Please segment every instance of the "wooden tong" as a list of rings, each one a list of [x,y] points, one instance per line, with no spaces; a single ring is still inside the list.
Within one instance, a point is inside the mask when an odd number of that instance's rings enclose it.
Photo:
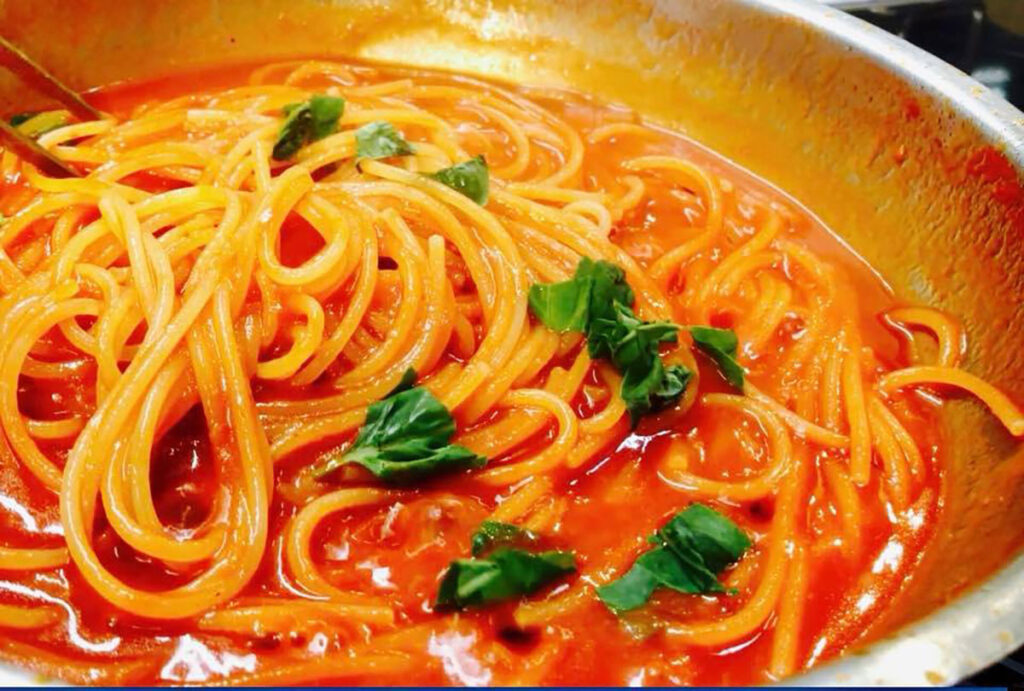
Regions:
[[[84,120],[96,120],[102,117],[100,113],[82,99],[80,95],[66,86],[22,51],[0,36],[0,64],[14,74],[24,83],[59,102],[73,114]],[[78,173],[65,162],[43,148],[33,139],[21,133],[4,119],[0,119],[0,145],[13,152],[23,160],[32,164],[45,174],[54,177],[78,177]]]

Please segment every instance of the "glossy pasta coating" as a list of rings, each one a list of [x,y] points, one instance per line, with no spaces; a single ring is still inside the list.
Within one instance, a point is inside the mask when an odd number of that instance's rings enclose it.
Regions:
[[[670,684],[758,683],[780,678],[842,651],[898,600],[899,587],[928,543],[942,493],[942,437],[936,394],[957,386],[978,395],[1016,436],[1024,433],[1024,416],[1001,392],[958,368],[964,340],[956,321],[936,310],[898,303],[878,277],[792,199],[680,136],[645,123],[633,113],[567,92],[504,87],[456,75],[318,61],[212,72],[105,90],[92,97],[110,118],[56,128],[39,141],[88,174],[81,179],[49,180],[5,152],[0,159],[0,408],[3,514],[0,532],[0,656],[74,682]],[[732,389],[683,332],[660,356],[695,373],[678,403],[631,426],[614,366],[589,357],[581,334],[555,334],[530,315],[526,298],[531,284],[567,280],[583,256],[624,268],[641,319],[732,328],[747,375],[743,390]],[[351,441],[371,404],[387,395],[410,368],[456,418],[455,442],[490,460],[486,466],[402,487],[386,485],[358,467],[320,478],[314,468]],[[751,536],[754,546],[722,576],[728,592],[704,597],[659,591],[646,606],[620,618],[599,603],[593,588],[623,574],[666,518],[696,500],[712,505]],[[432,606],[444,567],[469,553],[470,534],[486,518],[522,525],[576,555],[578,574],[527,598],[453,615]],[[272,157],[286,108],[318,93],[346,100],[336,132],[304,143],[287,161]],[[488,162],[490,191],[484,205],[427,175],[481,154]],[[387,122],[412,145],[408,155],[358,159],[356,129]]]

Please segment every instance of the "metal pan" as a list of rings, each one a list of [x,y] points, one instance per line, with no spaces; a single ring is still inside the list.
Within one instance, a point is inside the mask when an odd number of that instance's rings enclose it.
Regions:
[[[0,30],[77,89],[224,62],[335,55],[446,67],[514,81],[568,86],[632,106],[652,119],[680,129],[773,182],[805,203],[885,276],[899,295],[937,305],[963,317],[972,346],[965,367],[1014,393],[1024,390],[1024,195],[1018,180],[1024,163],[1024,115],[958,71],[903,42],[831,8],[802,0],[434,0],[430,3],[401,0],[178,0],[174,4],[137,0],[0,0]],[[920,562],[888,615],[875,623],[859,649],[794,681],[805,683],[951,684],[1024,643],[1024,557],[1024,451],[972,402],[956,400],[946,406],[945,423],[949,449],[943,515],[935,543],[922,555],[904,555]],[[15,85],[0,78],[0,107],[15,111],[39,105]]]

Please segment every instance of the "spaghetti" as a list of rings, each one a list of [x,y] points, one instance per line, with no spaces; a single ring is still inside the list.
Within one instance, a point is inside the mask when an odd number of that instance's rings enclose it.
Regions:
[[[265,684],[323,681],[429,683],[751,683],[784,677],[842,650],[865,629],[868,615],[849,604],[866,588],[881,602],[892,600],[901,578],[872,578],[870,564],[892,540],[913,554],[927,545],[942,486],[941,439],[934,393],[953,387],[974,394],[1014,436],[1024,435],[1024,413],[997,389],[962,370],[963,336],[954,319],[932,308],[902,306],[793,201],[678,136],[571,93],[506,88],[457,76],[310,60],[258,68],[241,87],[239,71],[218,73],[198,92],[193,79],[109,90],[94,96],[110,117],[49,130],[38,141],[85,174],[81,179],[49,179],[5,151],[0,158],[0,417],[5,519],[0,550],[0,656],[76,682],[125,683],[164,681]],[[530,285],[568,280],[583,257],[622,267],[640,319],[732,328],[747,379],[733,390],[683,332],[660,357],[695,374],[674,404],[631,427],[620,371],[589,353],[580,333],[554,333],[529,313]],[[355,465],[326,479],[313,473],[320,459],[347,448],[372,404],[389,395],[409,368],[455,418],[455,442],[488,459],[487,466],[406,486],[386,486]],[[754,545],[721,577],[734,594],[702,597],[659,590],[647,606],[619,618],[602,606],[593,589],[622,575],[666,517],[698,499],[725,514],[751,537]],[[544,534],[576,553],[578,573],[562,585],[504,604],[451,616],[430,606],[446,564],[468,554],[469,535],[488,516]],[[286,108],[318,94],[345,100],[336,130],[305,142],[287,161],[273,158]],[[490,193],[484,205],[428,174],[481,155],[490,167]],[[407,154],[359,159],[357,129],[386,122],[411,145]],[[915,346],[900,351],[876,316]]]

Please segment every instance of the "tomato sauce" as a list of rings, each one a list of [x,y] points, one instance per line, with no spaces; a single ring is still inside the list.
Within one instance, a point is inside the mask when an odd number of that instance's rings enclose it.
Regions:
[[[432,611],[439,578],[451,560],[468,557],[470,534],[509,490],[496,491],[462,475],[431,481],[394,504],[334,515],[315,534],[314,554],[326,578],[337,587],[378,595],[396,608],[397,624],[435,626],[421,666],[402,684],[515,683],[521,666],[547,670],[526,683],[604,685],[755,684],[768,682],[775,616],[741,640],[711,648],[670,643],[660,630],[666,621],[708,620],[738,610],[750,587],[733,598],[658,593],[648,607],[620,621],[595,599],[547,625],[521,630],[512,618],[516,602],[452,615]],[[737,412],[698,403],[681,416],[663,415],[644,420],[582,469],[555,473],[555,498],[564,505],[555,531],[543,539],[548,547],[575,550],[581,573],[629,543],[635,557],[644,547],[644,539],[694,498],[664,482],[658,469],[674,440],[687,439],[703,451],[692,472],[714,479],[736,479],[758,472],[761,429]],[[69,566],[44,574],[0,573],[0,599],[27,604],[43,593],[59,592],[69,625],[30,632],[2,631],[0,637],[88,665],[141,659],[143,682],[230,681],[233,675],[268,666],[302,648],[339,656],[368,635],[357,626],[339,632],[311,621],[305,630],[244,637],[202,632],[194,620],[152,621],[114,610]],[[896,519],[880,496],[879,473],[860,491],[862,548],[852,559],[832,550],[813,551],[798,644],[800,667],[833,657],[858,639],[870,621],[898,600],[898,593],[929,541],[941,490],[941,433],[933,404],[910,395],[903,397],[910,431],[925,457],[928,475],[912,520]],[[582,184],[589,189],[615,187],[617,162],[649,153],[684,156],[729,182],[739,203],[726,219],[728,232],[747,233],[762,222],[764,207],[778,208],[788,222],[788,239],[809,249],[837,271],[837,283],[855,311],[863,343],[886,369],[908,364],[897,339],[878,316],[901,304],[882,279],[805,208],[762,180],[678,134],[655,128],[650,138],[614,138],[586,146]],[[152,479],[158,513],[168,525],[186,528],[199,524],[209,511],[218,482],[201,410],[196,408],[167,432],[153,452]],[[646,200],[616,223],[610,237],[643,265],[699,234],[707,211],[696,196],[682,202],[668,183],[648,186]],[[0,470],[0,537],[5,545],[61,543],[55,496],[39,487],[6,453]],[[142,103],[244,83],[249,68],[231,68],[105,88],[88,96],[95,107],[125,118]],[[184,584],[194,574],[190,568],[173,569],[143,558],[118,539],[100,517],[95,538],[106,565],[127,582],[152,591]],[[87,413],[94,404],[91,376],[46,385],[25,378],[19,399],[24,413],[43,420],[70,412]],[[271,542],[258,573],[241,596],[295,596],[281,558],[281,530],[296,508],[277,494],[271,510]],[[534,98],[580,132],[612,121],[635,122],[632,112],[576,96],[561,100],[546,92]],[[773,520],[774,500],[714,504],[752,536],[765,536]],[[780,330],[760,356],[749,363],[750,378],[771,393],[777,359],[800,329]],[[285,230],[285,263],[297,263],[317,249],[318,236],[297,227]],[[275,469],[278,484],[287,484],[297,470],[343,440],[298,451]],[[21,180],[0,182],[0,211],[10,214],[27,201]],[[730,390],[711,363],[699,357],[702,393]],[[808,515],[831,510],[813,502],[814,472],[807,480]],[[679,323],[692,323],[690,307],[677,298],[672,306]],[[516,452],[524,455],[549,441],[543,432]],[[52,457],[62,458],[68,446],[54,442],[43,447]],[[585,386],[573,404],[580,411],[592,406]],[[839,452],[815,451],[814,462],[844,458]],[[534,596],[539,599],[567,588],[573,577]],[[256,396],[285,395],[270,385],[260,385]],[[724,310],[713,318],[726,326],[735,316]]]

